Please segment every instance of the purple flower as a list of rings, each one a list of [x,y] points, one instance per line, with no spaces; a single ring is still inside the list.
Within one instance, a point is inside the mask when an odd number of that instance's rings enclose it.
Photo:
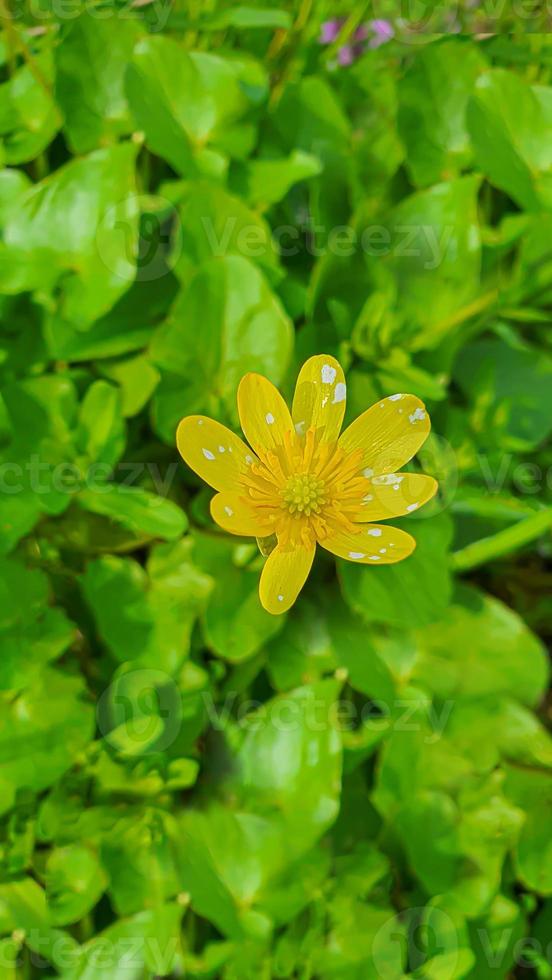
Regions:
[[[359,56],[352,45],[348,44],[343,46],[339,49],[337,57],[338,63],[342,66],[347,66],[352,64],[355,58]]]
[[[331,44],[337,37],[344,22],[344,18],[336,18],[322,23],[319,41],[322,44]]]
[[[369,41],[369,47],[373,49],[378,47],[388,42],[394,37],[395,33],[393,25],[388,21],[384,19],[376,19],[369,22],[369,27],[373,33],[373,35]]]

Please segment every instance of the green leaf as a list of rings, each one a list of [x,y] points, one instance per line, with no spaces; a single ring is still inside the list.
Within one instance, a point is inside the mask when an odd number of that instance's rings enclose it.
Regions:
[[[0,559],[0,691],[19,690],[32,681],[41,667],[59,657],[68,647],[74,638],[74,627],[61,610],[48,606],[49,586],[47,577],[40,571],[26,569],[20,562],[9,559]]]
[[[415,185],[423,187],[458,176],[471,161],[472,151],[465,120],[467,103],[476,81],[486,64],[480,50],[467,39],[450,38],[421,46],[399,84],[400,103],[398,117],[399,130],[406,147],[406,166]]]
[[[266,918],[246,916],[251,904],[267,890],[266,899],[270,903],[268,884],[308,850],[335,818],[340,787],[341,746],[338,732],[331,719],[338,686],[334,681],[323,681],[268,701],[250,717],[242,744],[232,755],[234,775],[230,777],[228,805],[213,804],[206,810],[188,810],[181,817],[179,866],[184,887],[190,892],[193,908],[216,923],[225,934],[233,936],[266,928]]]
[[[100,865],[96,854],[90,848],[80,844],[73,844],[53,850],[48,857],[45,872],[46,895],[51,922],[55,925],[66,925],[80,920],[94,907],[104,891],[107,884],[107,877]]]
[[[159,381],[159,374],[146,355],[139,354],[137,356],[110,363],[101,367],[101,371],[104,375],[118,384],[121,390],[122,401],[121,410],[124,417],[132,417],[139,413],[149,401]]]
[[[193,275],[202,264],[210,259],[237,255],[254,260],[272,280],[278,275],[278,258],[269,227],[257,213],[246,206],[240,198],[230,195],[225,189],[205,182],[191,182],[180,207],[182,253],[175,264],[174,271],[184,283],[188,284]]]
[[[119,919],[78,948],[71,960],[71,965],[62,973],[65,980],[104,980],[106,963],[109,962],[110,980],[140,980],[148,972],[153,975],[168,976],[173,970],[181,950],[181,920],[183,912],[182,906],[175,903],[142,912],[129,918]]]
[[[5,240],[19,266],[14,275],[9,268],[0,280],[7,293],[38,289],[52,291],[64,276],[60,309],[64,317],[82,329],[109,309],[132,282],[136,263],[133,250],[137,241],[138,213],[134,182],[134,164],[137,148],[133,143],[123,143],[108,149],[101,149],[84,158],[72,160],[24,193],[17,209],[5,227]]]
[[[552,150],[549,136],[552,124],[552,107],[548,94],[546,99],[517,74],[502,68],[496,68],[482,74],[478,81],[474,94],[468,106],[467,121],[477,163],[490,182],[508,194],[523,208],[537,211],[543,203],[549,204],[550,194],[547,172],[552,162]]]
[[[83,697],[84,691],[82,680],[64,675],[54,670],[44,669],[16,701],[4,695],[0,702],[0,784],[3,788],[0,810],[5,813],[13,805],[15,794],[19,789],[40,792],[55,783],[72,765],[91,738],[93,729],[93,710]]]
[[[498,600],[463,585],[457,590],[449,607],[439,619],[418,632],[420,655],[414,670],[414,678],[441,699],[488,694],[508,693],[529,706],[538,701],[545,689],[548,675],[546,659],[542,645],[538,639],[515,613]]]
[[[0,170],[0,228],[3,228],[10,216],[17,207],[18,200],[29,187],[30,182],[26,174],[22,171],[15,168],[7,169]]]
[[[0,519],[0,555],[6,555],[12,550],[19,540],[30,532],[37,522],[41,514],[41,509],[37,495],[28,489],[20,488],[11,491],[7,485],[3,488],[2,515]]]
[[[338,662],[330,634],[328,618],[317,603],[305,598],[291,610],[283,628],[269,643],[267,649],[267,667],[273,686],[279,691],[286,691],[305,683],[311,683],[319,679],[325,673],[336,669]]]
[[[275,29],[288,30],[291,26],[291,16],[287,11],[278,9],[243,6],[235,6],[226,10],[219,12],[207,22],[209,29],[216,30],[221,30],[231,27],[243,29]]]
[[[184,539],[175,545],[157,545],[151,555],[146,572],[136,561],[110,556],[89,563],[82,583],[84,594],[95,616],[99,632],[113,654],[120,662],[131,661],[146,667],[158,668],[171,673],[180,667],[188,653],[192,626],[211,588],[211,580],[193,565],[190,539]]]
[[[61,121],[60,114],[52,97],[51,86],[53,71],[52,59],[50,53],[45,51],[34,60],[32,66],[26,63],[14,73],[11,79],[0,86],[0,135],[3,141],[4,159],[7,164],[16,164],[25,163],[34,159],[47,147],[59,129]]]
[[[368,622],[386,623],[408,629],[425,625],[438,620],[445,610],[449,601],[451,588],[447,554],[452,532],[450,519],[444,514],[429,518],[398,522],[416,538],[417,546],[413,554],[402,562],[377,569],[363,569],[348,562],[338,562],[338,569],[345,599],[352,609]]]
[[[102,864],[109,877],[108,893],[119,915],[130,915],[145,908],[160,908],[166,900],[177,892],[178,885],[175,875],[169,837],[158,814],[146,809],[119,821],[104,837],[101,849]]]
[[[505,786],[505,794],[525,812],[525,820],[515,852],[515,858],[518,875],[526,887],[544,895],[552,895],[552,849],[548,829],[552,815],[552,775],[548,772],[539,772],[526,769],[508,768]]]
[[[395,696],[395,687],[389,667],[372,644],[363,619],[352,614],[343,601],[339,600],[332,602],[329,614],[328,626],[337,661],[346,671],[349,682],[356,690],[380,702],[391,703]]]
[[[472,424],[480,435],[480,441],[490,447],[499,446],[502,452],[508,450],[523,451],[534,448],[552,432],[552,358],[542,351],[528,346],[514,346],[498,339],[488,339],[465,345],[455,363],[453,375],[470,399]]]
[[[239,663],[252,657],[261,647],[281,630],[284,624],[282,617],[275,617],[265,611],[261,605],[258,593],[259,571],[238,567],[233,561],[233,544],[222,537],[217,538],[195,535],[197,560],[199,567],[213,578],[214,586],[203,619],[203,629],[207,646],[221,657],[232,663]]]
[[[88,511],[105,516],[134,532],[154,538],[159,537],[169,541],[181,536],[187,528],[187,519],[185,513],[174,503],[140,487],[132,487],[111,483],[102,483],[91,489],[81,490],[76,497],[78,504]]]
[[[117,388],[103,381],[99,380],[90,385],[81,404],[79,414],[79,423],[76,436],[77,448],[93,463],[104,463],[112,467],[123,453],[125,446],[125,431],[121,408],[121,397]]]
[[[250,203],[259,205],[264,208],[283,199],[294,185],[302,181],[320,174],[323,167],[317,157],[299,150],[294,150],[286,159],[254,159],[235,171],[233,178],[233,187]]]
[[[323,680],[312,685],[299,688],[270,700],[251,718],[245,738],[236,755],[237,777],[230,783],[241,804],[264,812],[274,808],[286,826],[289,855],[293,858],[303,853],[337,817],[341,775],[341,739],[335,723],[334,709],[339,687],[335,680]]]
[[[449,317],[478,294],[480,279],[480,235],[477,210],[477,197],[480,181],[477,176],[471,175],[439,184],[405,198],[393,209],[382,223],[388,236],[388,245],[383,255],[391,280],[394,297],[401,317],[407,323],[412,320],[418,329],[410,344],[412,349],[437,346],[449,329]],[[374,260],[382,262],[381,255]],[[426,302],[431,294],[431,303]]]
[[[109,313],[96,320],[85,333],[61,318],[54,316],[48,319],[44,328],[50,353],[53,358],[79,362],[93,359],[114,357],[143,348],[151,339],[155,326],[166,314],[177,292],[177,282],[172,275],[168,274],[162,278],[153,282],[136,280]]]
[[[176,426],[183,415],[196,412],[212,414],[213,404],[218,405],[232,418],[236,417],[235,399],[238,382],[247,371],[258,371],[277,383],[281,379],[291,353],[292,343],[292,325],[260,272],[248,259],[237,256],[227,256],[205,262],[177,300],[165,325],[159,330],[151,348],[152,361],[166,373],[155,395],[156,425],[163,438],[174,444]],[[201,332],[196,328],[199,322],[202,326]]]
[[[64,116],[63,128],[71,149],[76,154],[87,153],[107,143],[116,142],[117,138],[130,132],[132,125],[124,90],[125,70],[140,32],[137,23],[127,19],[99,20],[84,14],[69,24],[62,43],[55,48],[56,76],[55,96]]]
[[[151,36],[137,43],[133,59],[128,68],[126,85],[128,98],[139,127],[144,130],[148,144],[153,152],[167,160],[176,171],[184,176],[195,175],[214,166],[218,169],[219,163],[205,153],[204,147],[209,142],[220,140],[224,128],[228,129],[249,111],[251,105],[246,84],[248,70],[241,61],[203,52],[188,52],[177,42],[162,36]],[[262,73],[254,68],[255,83],[263,85]]]
[[[21,930],[25,936],[25,941],[31,950],[62,970],[66,967],[78,950],[78,942],[68,933],[52,928],[46,896],[43,890],[32,877],[28,877],[21,880],[0,885],[0,919],[10,921],[10,930]]]

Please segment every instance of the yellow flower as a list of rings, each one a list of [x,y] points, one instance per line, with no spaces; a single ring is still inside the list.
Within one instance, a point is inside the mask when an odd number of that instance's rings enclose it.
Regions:
[[[317,543],[340,558],[371,566],[398,562],[412,554],[416,542],[407,532],[377,522],[415,511],[436,494],[437,482],[428,475],[396,472],[414,456],[430,433],[430,421],[423,403],[414,395],[396,394],[383,399],[364,412],[340,435],[345,408],[346,387],[342,366],[330,355],[316,355],[303,364],[297,383],[291,413],[277,389],[265,377],[251,372],[241,379],[237,397],[240,422],[249,446],[219,422],[197,415],[182,419],[177,430],[177,446],[185,462],[218,493],[211,500],[211,513],[218,526],[233,534],[262,538],[275,535],[278,542],[266,560],[260,579],[260,599],[265,609],[276,615],[289,609],[303,586],[312,565]]]

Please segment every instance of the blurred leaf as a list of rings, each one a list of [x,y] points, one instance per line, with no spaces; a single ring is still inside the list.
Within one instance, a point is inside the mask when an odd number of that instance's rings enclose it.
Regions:
[[[124,143],[71,161],[24,193],[15,214],[8,220],[5,230],[5,240],[18,264],[16,274],[8,268],[0,281],[6,292],[19,292],[23,290],[53,290],[63,275],[62,311],[64,316],[82,329],[110,308],[132,281],[136,264],[133,249],[136,241],[138,213],[134,185],[134,161],[137,149],[134,144]]]
[[[548,675],[546,659],[542,645],[514,612],[497,600],[462,585],[454,595],[452,604],[439,619],[419,632],[420,657],[414,669],[415,679],[441,698],[487,694],[508,693],[529,705],[538,701],[545,688]]]
[[[259,572],[237,567],[232,561],[233,544],[224,539],[195,535],[197,560],[199,567],[213,578],[214,586],[203,619],[203,626],[206,644],[217,654],[232,663],[238,663],[248,659],[284,626],[282,617],[275,617],[265,611],[260,603],[258,592]]]
[[[462,39],[446,38],[435,43],[424,45],[399,83],[400,108],[398,116],[399,130],[407,148],[406,165],[415,185],[422,187],[458,176],[471,160],[471,147],[465,121],[467,103],[476,80],[486,64],[479,48]]]
[[[88,389],[81,404],[79,414],[79,423],[76,437],[78,449],[85,454],[92,463],[105,463],[109,466],[113,466],[123,453],[125,446],[125,432],[121,409],[121,399],[118,389],[102,380],[94,382]]]
[[[113,654],[121,662],[129,660],[141,665],[172,672],[178,668],[188,653],[192,626],[211,588],[211,580],[194,566],[192,559],[191,540],[185,539],[175,545],[158,545],[152,553],[147,572],[134,560],[114,557],[106,557],[89,563],[83,581],[84,594],[95,615],[99,632]]]
[[[156,426],[163,437],[173,444],[176,426],[181,417],[189,413],[213,411],[213,404],[225,410],[234,419],[236,415],[235,400],[238,382],[246,371],[260,371],[276,383],[281,378],[290,356],[292,345],[292,329],[290,321],[259,271],[249,260],[238,256],[227,256],[205,262],[177,300],[165,325],[158,331],[151,348],[152,361],[166,374],[157,390],[154,401]],[[200,321],[203,329],[198,333],[197,326]]]
[[[3,788],[1,808],[4,812],[13,806],[15,794],[20,788],[39,792],[56,782],[73,764],[76,758],[92,737],[93,713],[91,706],[83,697],[84,689],[82,680],[45,668],[15,701],[8,696],[3,696],[0,703],[0,784]]]
[[[131,131],[132,126],[124,91],[125,70],[140,32],[136,21],[119,19],[115,27],[113,23],[81,14],[70,24],[61,44],[56,47],[56,100],[64,115],[64,130],[72,151],[78,154],[87,153]]]
[[[272,241],[269,227],[256,212],[247,207],[242,200],[227,193],[223,188],[204,182],[192,182],[180,206],[182,245],[182,253],[175,265],[175,272],[186,286],[199,266],[215,257],[238,256],[256,261],[271,280],[277,276],[278,262],[276,249]]]
[[[546,829],[550,826],[552,802],[552,777],[550,773],[541,772],[518,768],[508,768],[505,791],[509,798],[525,812],[525,820],[515,854],[515,859],[518,873],[525,886],[543,895],[552,895],[552,854],[550,837]]]
[[[51,851],[49,855],[45,871],[46,894],[52,925],[64,925],[80,920],[92,909],[101,896],[107,883],[107,877],[101,868],[97,857],[91,849],[82,845],[71,845]]]
[[[389,243],[385,256],[402,318],[413,321],[419,330],[411,343],[413,349],[436,346],[448,330],[448,317],[478,294],[480,273],[480,235],[477,216],[477,197],[480,181],[477,176],[470,175],[439,184],[405,198],[391,211],[384,224]],[[432,301],[428,304],[428,294]]]
[[[61,610],[48,605],[48,578],[38,570],[29,570],[16,560],[0,559],[0,690],[19,690],[31,682],[42,666],[58,658],[71,643],[74,637],[74,627]]]
[[[94,513],[105,516],[137,533],[144,534],[149,537],[160,537],[167,540],[172,540],[181,536],[187,528],[187,519],[185,513],[173,502],[156,494],[139,487],[133,487],[111,483],[98,485],[93,489],[82,489],[75,498],[81,507]]]
[[[25,935],[25,943],[37,954],[62,970],[78,950],[78,943],[68,933],[52,928],[45,893],[33,878],[28,877],[21,880],[0,885],[0,917],[11,923],[8,928],[14,930],[22,930]]]
[[[159,381],[159,373],[146,356],[140,354],[134,357],[102,365],[101,370],[106,377],[117,382],[121,390],[122,400],[121,410],[124,417],[132,417],[140,412],[150,399]]]
[[[295,150],[285,159],[255,159],[236,171],[233,180],[233,185],[248,202],[266,207],[284,198],[292,186],[299,182],[320,174],[322,169],[320,162],[316,157],[300,150]]]
[[[10,80],[0,85],[0,136],[2,137],[5,163],[14,165],[31,161],[45,149],[54,137],[60,126],[61,121],[60,114],[52,97],[51,86],[53,71],[50,53],[45,50],[31,65],[27,64],[21,66],[14,74]]]
[[[407,629],[425,625],[435,621],[444,613],[450,598],[451,587],[447,553],[452,531],[450,519],[444,514],[426,520],[397,522],[416,537],[417,547],[413,554],[405,561],[377,569],[363,569],[348,562],[338,562],[338,569],[345,599],[352,609],[368,622],[387,623]]]
[[[547,175],[552,161],[552,152],[549,136],[552,123],[552,103],[547,90],[533,88],[516,73],[498,67],[481,75],[468,108],[467,121],[477,164],[492,183],[510,195],[521,207],[531,211],[550,203],[550,182]]]
[[[499,445],[502,451],[509,449],[520,451],[534,448],[552,432],[552,358],[528,346],[515,347],[498,339],[476,341],[463,347],[455,364],[454,375],[464,391],[469,395],[472,407],[472,423],[481,436],[481,441],[490,445]]]
[[[208,141],[216,143],[222,132],[246,114],[251,105],[247,92],[247,70],[239,59],[231,59],[204,52],[189,52],[172,39],[151,36],[138,42],[127,73],[127,95],[134,115],[152,151],[167,160],[176,171],[184,176],[194,175],[204,171],[217,173],[220,167],[224,168],[224,157],[219,160],[206,154],[204,147]],[[256,84],[263,84],[262,73],[254,68]]]

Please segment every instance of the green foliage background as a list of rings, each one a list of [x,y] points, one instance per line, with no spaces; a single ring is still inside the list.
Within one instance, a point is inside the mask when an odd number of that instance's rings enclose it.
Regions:
[[[341,12],[324,4],[270,8],[206,4],[11,5],[3,2],[0,94],[0,445],[0,955],[2,979],[111,980],[163,976],[318,979],[551,977],[552,869],[552,742],[546,730],[547,640],[551,637],[552,407],[552,38],[546,34],[495,33],[480,10],[433,4],[431,15],[461,16],[466,34],[437,35],[395,24],[396,37],[377,48],[362,43],[351,66],[339,66],[339,50],[368,17],[390,14],[387,4],[354,7],[333,44],[319,44],[320,24]],[[235,388],[245,370],[260,370],[290,394],[301,361],[318,351],[336,354],[347,369],[350,420],[383,394],[411,390],[427,402],[435,427],[419,464],[441,481],[440,500],[406,522],[419,546],[407,563],[375,570],[344,565],[321,553],[305,591],[288,617],[270,617],[258,604],[260,556],[254,543],[226,539],[209,520],[209,493],[177,459],[173,432],[182,415],[202,411],[236,428]]]

